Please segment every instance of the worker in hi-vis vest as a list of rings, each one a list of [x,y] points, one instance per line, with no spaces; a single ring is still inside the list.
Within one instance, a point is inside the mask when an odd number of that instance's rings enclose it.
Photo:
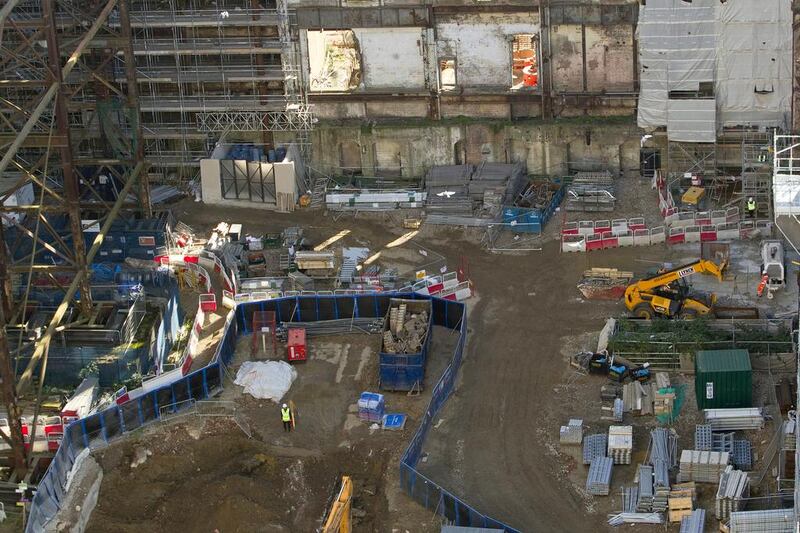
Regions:
[[[753,197],[749,197],[747,203],[747,216],[751,218],[755,218],[757,205]]]
[[[292,416],[291,411],[288,405],[284,403],[281,408],[281,417],[283,424],[285,432],[290,432],[292,428]]]

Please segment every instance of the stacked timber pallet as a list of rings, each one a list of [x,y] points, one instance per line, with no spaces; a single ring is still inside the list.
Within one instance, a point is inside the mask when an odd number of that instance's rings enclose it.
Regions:
[[[586,489],[589,494],[596,495],[609,495],[610,491],[611,475],[613,464],[612,458],[607,457],[597,457],[592,462],[590,467],[586,485]]]
[[[696,509],[690,514],[686,516],[681,520],[680,533],[704,533],[705,513],[705,509]]]
[[[614,464],[630,464],[633,445],[633,426],[610,426],[608,434],[608,456],[613,459]]]
[[[732,409],[705,409],[704,412],[705,423],[711,426],[713,431],[757,430],[763,428],[764,420],[761,408],[736,408]]]
[[[656,416],[667,416],[672,417],[676,394],[675,390],[671,388],[660,388],[654,393],[653,402],[654,402],[653,411]]]
[[[692,481],[704,483],[717,483],[721,474],[729,464],[731,455],[727,452],[704,451],[692,450],[683,450],[681,454],[679,468],[678,481],[683,482]]]
[[[583,435],[582,437],[583,421],[580,419],[570,419],[567,426],[561,426],[560,431],[560,443],[568,445],[580,445],[582,441]]]
[[[586,436],[583,440],[583,465],[590,465],[596,457],[606,457],[608,438],[606,434],[595,434]]]
[[[749,497],[749,490],[750,484],[748,475],[744,472],[738,470],[734,470],[732,466],[728,466],[720,477],[718,490],[716,495],[715,516],[720,520],[727,520],[733,512],[741,511],[744,506],[743,500]]]
[[[670,522],[682,522],[684,518],[692,513],[696,499],[696,488],[694,482],[688,482],[690,483],[676,484],[670,492],[669,497],[669,508],[668,517]]]

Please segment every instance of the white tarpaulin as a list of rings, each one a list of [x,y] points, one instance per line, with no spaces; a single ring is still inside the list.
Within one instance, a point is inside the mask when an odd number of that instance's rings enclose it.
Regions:
[[[695,0],[690,3],[679,0],[648,0],[646,5],[641,6],[637,30],[639,41],[640,89],[638,111],[638,126],[648,129],[667,126],[669,140],[692,142],[714,142],[718,127],[749,125],[786,127],[790,113],[792,50],[792,17],[790,0],[739,0],[722,3],[717,0]],[[674,92],[700,92],[698,99],[714,98],[715,106],[713,113],[707,102],[695,104],[701,113],[691,114],[692,106],[685,103],[693,96]]]
[[[242,364],[237,373],[234,383],[243,387],[243,392],[260,399],[268,399],[279,402],[289,389],[297,376],[296,370],[290,365],[283,361],[274,361],[260,362],[247,361]]]

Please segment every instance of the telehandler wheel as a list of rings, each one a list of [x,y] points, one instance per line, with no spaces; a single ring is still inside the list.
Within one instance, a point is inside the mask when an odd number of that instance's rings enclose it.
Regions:
[[[635,318],[647,320],[651,320],[654,314],[652,309],[649,304],[644,303],[636,306],[632,313]]]
[[[684,320],[693,320],[697,318],[698,314],[695,309],[682,309],[678,315],[678,318]]]

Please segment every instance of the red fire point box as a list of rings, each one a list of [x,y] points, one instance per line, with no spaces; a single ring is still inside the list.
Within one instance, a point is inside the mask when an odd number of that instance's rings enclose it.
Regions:
[[[306,333],[305,329],[299,328],[289,328],[287,336],[287,358],[289,362],[302,361],[306,361]]]

